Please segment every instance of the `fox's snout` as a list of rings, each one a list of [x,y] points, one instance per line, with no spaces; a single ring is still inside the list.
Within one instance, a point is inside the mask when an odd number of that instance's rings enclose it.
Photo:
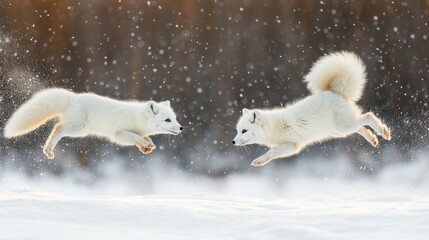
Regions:
[[[182,132],[184,128],[183,129],[183,125],[182,127],[179,123],[177,123],[179,131],[178,129],[178,133]]]
[[[182,127],[179,123],[177,127],[173,127],[173,129],[171,131],[176,135],[180,134],[184,129],[183,126]]]
[[[179,131],[177,131],[177,134],[180,134],[183,130],[184,129],[181,125],[179,128]]]
[[[232,144],[236,146],[240,146],[242,143],[243,142],[241,138],[239,137],[241,136],[237,136],[232,140]]]

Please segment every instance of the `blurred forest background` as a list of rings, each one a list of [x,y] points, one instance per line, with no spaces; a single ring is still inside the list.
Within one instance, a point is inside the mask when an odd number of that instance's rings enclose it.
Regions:
[[[26,136],[11,140],[0,137],[0,166],[18,167],[32,176],[47,170],[59,175],[73,164],[90,171],[96,171],[96,166],[108,161],[125,161],[128,167],[143,166],[158,161],[170,162],[187,171],[221,177],[231,171],[248,171],[252,160],[265,149],[251,146],[247,151],[231,146],[230,142],[236,133],[234,127],[243,107],[254,108],[277,106],[302,98],[309,94],[302,80],[313,62],[323,55],[338,50],[352,51],[360,55],[367,66],[369,80],[360,103],[366,111],[373,111],[391,126],[393,137],[391,142],[381,141],[381,148],[375,149],[358,136],[317,144],[307,149],[300,155],[289,159],[272,162],[271,166],[290,164],[304,158],[310,161],[313,156],[331,157],[343,153],[358,171],[373,173],[392,161],[413,161],[416,152],[426,151],[428,147],[429,23],[429,0],[389,0],[263,0],[152,0],[148,1],[138,0],[0,0],[0,123],[1,129],[15,109],[37,91],[49,87],[62,87],[78,92],[88,91],[120,99],[171,100],[179,121],[187,128],[181,137],[154,137],[158,148],[153,155],[141,155],[137,148],[121,147],[96,138],[64,139],[59,143],[55,160],[49,161],[43,156],[41,147],[49,133],[51,123]]]

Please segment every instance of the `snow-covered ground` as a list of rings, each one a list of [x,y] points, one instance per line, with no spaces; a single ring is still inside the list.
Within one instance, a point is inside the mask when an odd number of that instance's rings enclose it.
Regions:
[[[80,197],[63,195],[40,191],[26,190],[17,190],[2,193],[0,197],[0,225],[1,239],[391,239],[429,239],[429,199],[405,197],[399,198],[375,198],[353,199],[317,198],[303,199],[255,198],[210,194],[127,196],[112,196]]]
[[[429,239],[429,162],[424,156],[412,163],[393,163],[375,175],[371,175],[350,171],[345,161],[333,161],[301,162],[294,166],[283,166],[277,169],[274,165],[218,179],[188,173],[167,165],[161,166],[154,164],[141,169],[124,170],[118,162],[104,163],[97,178],[82,169],[70,170],[60,177],[42,173],[39,177],[26,177],[20,171],[3,169],[0,173],[0,239],[146,239],[367,239]]]

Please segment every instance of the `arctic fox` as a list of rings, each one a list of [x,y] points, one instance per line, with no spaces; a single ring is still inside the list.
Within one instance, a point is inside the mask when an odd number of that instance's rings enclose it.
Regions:
[[[250,144],[260,144],[270,147],[269,151],[252,162],[252,166],[262,166],[275,159],[286,157],[299,153],[305,146],[315,142],[319,142],[326,139],[344,137],[357,132],[376,148],[379,143],[377,138],[367,126],[387,140],[391,139],[390,129],[371,112],[364,113],[355,103],[361,97],[366,80],[365,68],[360,58],[353,53],[345,52],[336,52],[320,58],[313,66],[310,71],[305,77],[305,81],[312,95],[283,108],[249,110],[244,108],[237,125],[237,134],[233,140],[233,144],[239,146]]]
[[[53,150],[62,137],[83,137],[89,135],[94,135],[105,137],[118,144],[127,146],[135,145],[145,154],[151,153],[156,148],[149,136],[157,134],[169,134],[178,135],[184,128],[177,122],[175,114],[170,106],[170,101],[164,101],[159,103],[152,101],[143,102],[133,101],[120,101],[90,93],[85,93],[77,94],[64,89],[52,88],[40,92],[36,94],[16,111],[8,121],[5,127],[4,136],[10,138],[25,134],[34,130],[50,119],[58,116],[59,120],[54,127],[44,146],[43,151],[46,156],[50,159],[54,158]]]

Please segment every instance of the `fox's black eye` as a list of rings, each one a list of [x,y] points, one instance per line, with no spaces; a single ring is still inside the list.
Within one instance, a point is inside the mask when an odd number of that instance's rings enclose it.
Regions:
[[[167,122],[171,122],[171,121],[168,117],[165,121]]]
[[[247,131],[248,130],[244,129],[242,130],[242,134],[246,133]]]

